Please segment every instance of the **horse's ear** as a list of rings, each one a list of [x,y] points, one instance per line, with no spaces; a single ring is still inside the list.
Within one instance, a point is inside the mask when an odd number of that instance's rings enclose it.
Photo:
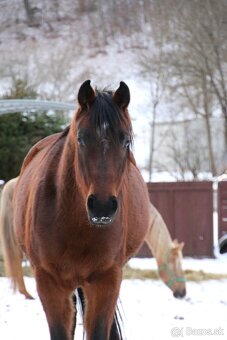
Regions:
[[[178,239],[174,239],[172,243],[173,243],[173,247],[179,247],[180,243],[179,243]]]
[[[130,92],[128,86],[122,81],[121,80],[119,88],[117,89],[113,95],[113,101],[118,105],[120,109],[125,109],[129,105],[130,99]]]
[[[96,97],[94,89],[91,87],[90,82],[91,82],[90,80],[86,80],[80,87],[79,91],[78,92],[78,101],[81,108],[88,107],[92,104]]]
[[[183,243],[185,242],[181,242],[179,245],[179,249],[182,251],[185,244]]]
[[[184,242],[179,243],[178,240],[175,239],[173,242],[172,253],[173,255],[177,255],[177,254],[180,250],[181,252],[184,246]]]
[[[177,256],[179,249],[179,243],[177,239],[174,239],[172,243],[172,254],[173,256]]]

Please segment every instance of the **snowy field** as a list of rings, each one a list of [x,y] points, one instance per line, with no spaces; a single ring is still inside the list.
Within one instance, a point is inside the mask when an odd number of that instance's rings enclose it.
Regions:
[[[215,280],[200,282],[187,282],[187,295],[183,300],[178,300],[173,297],[171,292],[161,281],[149,280],[124,280],[122,284],[120,296],[121,300],[121,309],[123,314],[125,339],[130,340],[172,340],[176,338],[180,338],[195,340],[222,340],[227,339],[227,280]],[[25,300],[23,296],[19,294],[13,295],[9,287],[8,279],[4,278],[0,278],[0,340],[49,340],[48,329],[43,310],[37,295],[33,278],[26,278],[26,286],[36,299],[32,301]],[[223,273],[227,273],[227,258],[223,257],[220,259],[211,259],[197,260],[189,258],[184,260],[184,269],[203,270],[207,272]],[[132,267],[147,269],[156,268],[156,264],[154,259],[134,259],[129,262]],[[75,339],[79,340],[83,338],[81,320],[79,319]]]

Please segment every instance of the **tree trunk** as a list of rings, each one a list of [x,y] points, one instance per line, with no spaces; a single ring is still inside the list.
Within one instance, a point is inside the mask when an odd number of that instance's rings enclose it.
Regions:
[[[225,142],[225,152],[227,155],[227,106],[222,108],[224,119],[224,130],[225,138],[224,136],[225,140],[224,138]]]
[[[149,172],[149,181],[150,183],[152,179],[153,167],[153,158],[154,152],[155,146],[154,148],[155,140],[155,135],[156,117],[156,109],[157,103],[154,103],[153,110],[153,118],[151,123],[150,124],[150,134],[151,132],[150,139],[150,147],[149,162],[148,166]]]
[[[25,12],[26,10],[27,21],[30,22],[31,18],[31,7],[29,1],[30,0],[23,0],[24,2]]]
[[[41,26],[42,22],[42,12],[39,8],[35,7],[31,7],[29,0],[23,0],[26,13],[28,26],[33,27],[37,27]]]
[[[226,173],[227,171],[227,111],[226,113],[225,115],[223,111],[224,123],[224,147],[223,164],[223,172]],[[225,110],[226,112],[227,110]]]
[[[207,137],[208,152],[209,162],[210,169],[213,176],[214,176],[218,173],[217,172],[215,164],[213,149],[212,140],[212,136],[210,122],[210,102],[211,102],[208,91],[207,84],[207,79],[205,74],[203,72],[202,77],[203,96],[204,106],[204,111],[205,115],[204,115],[206,127]]]
[[[209,161],[210,169],[212,173],[213,176],[217,175],[217,172],[215,164],[213,151],[212,140],[211,129],[209,116],[207,115],[205,115],[205,120],[207,135],[208,149]]]

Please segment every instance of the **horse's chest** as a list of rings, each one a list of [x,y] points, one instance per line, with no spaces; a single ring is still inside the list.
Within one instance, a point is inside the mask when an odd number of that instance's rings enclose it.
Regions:
[[[95,238],[91,238],[87,237],[87,240],[79,239],[72,240],[65,249],[61,256],[59,258],[58,263],[56,268],[58,276],[66,283],[68,282],[73,285],[82,285],[86,282],[92,281],[98,274],[106,270],[115,264],[114,263],[120,259],[122,251],[119,242],[115,246],[115,242],[111,242],[111,238],[104,239],[106,237]]]

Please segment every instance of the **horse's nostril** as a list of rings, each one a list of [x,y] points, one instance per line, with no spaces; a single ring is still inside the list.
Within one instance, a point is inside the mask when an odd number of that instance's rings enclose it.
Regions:
[[[95,209],[94,208],[95,203],[96,199],[96,196],[95,195],[91,195],[88,197],[87,204],[88,208],[91,210]]]
[[[186,289],[183,289],[181,296],[182,297],[184,297],[186,294]]]
[[[117,212],[116,211],[118,207],[118,203],[116,197],[113,196],[111,199],[112,201],[112,206],[113,212]]]
[[[176,291],[174,292],[173,293],[173,294],[175,298],[179,298],[179,293],[180,292]]]
[[[117,198],[115,196],[111,196],[106,200],[100,200],[96,195],[92,194],[88,196],[87,201],[87,209],[89,218],[92,222],[94,224],[101,224],[99,225],[110,224],[110,222],[112,222],[113,217],[115,214],[117,210],[118,206]]]

